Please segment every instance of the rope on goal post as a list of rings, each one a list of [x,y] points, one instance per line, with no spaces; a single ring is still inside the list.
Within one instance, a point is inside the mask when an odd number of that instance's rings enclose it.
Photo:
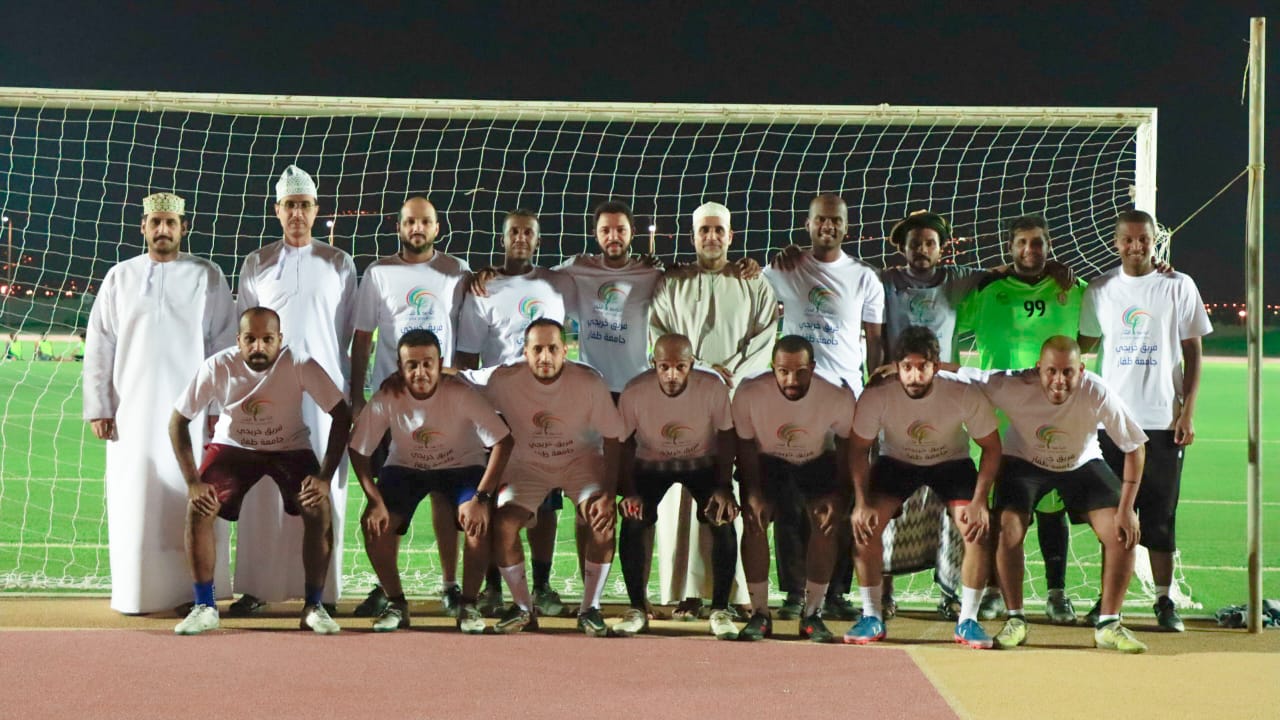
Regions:
[[[626,200],[637,213],[637,251],[652,246],[668,262],[692,258],[690,214],[702,201],[717,200],[734,210],[735,252],[763,262],[778,248],[805,240],[803,224],[810,199],[820,192],[839,192],[851,207],[849,252],[878,267],[897,263],[883,240],[892,225],[912,210],[929,209],[950,217],[958,238],[945,250],[948,263],[991,265],[1003,255],[1002,229],[1013,216],[1038,212],[1054,226],[1058,257],[1086,276],[1113,264],[1109,233],[1116,213],[1134,203],[1154,208],[1155,110],[1139,108],[941,107],[525,102],[197,94],[0,88],[0,187],[5,215],[19,218],[13,244],[15,257],[0,300],[0,324],[5,330],[75,332],[83,328],[96,286],[112,265],[140,251],[138,200],[153,191],[170,190],[186,196],[193,223],[186,248],[219,264],[234,288],[243,256],[280,235],[271,212],[271,185],[283,167],[294,162],[318,178],[322,209],[315,233],[354,255],[359,269],[398,247],[393,218],[405,196],[426,193],[441,212],[440,247],[480,268],[500,256],[499,227],[503,212],[523,206],[538,212],[543,236],[538,263],[545,266],[595,248],[590,209],[606,197]],[[105,589],[109,584],[102,489],[102,446],[85,439],[80,419],[79,368],[29,362],[0,365],[0,590]],[[402,566],[410,592],[434,590],[440,567],[425,523],[418,522],[405,539]],[[348,527],[345,563],[350,594],[372,579],[355,531]],[[1096,544],[1077,539],[1077,596],[1087,595],[1096,579]],[[574,539],[565,537],[557,552],[571,557]]]

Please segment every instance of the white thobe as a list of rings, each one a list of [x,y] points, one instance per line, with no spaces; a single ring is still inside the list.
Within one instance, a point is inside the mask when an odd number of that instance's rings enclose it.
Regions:
[[[241,269],[237,309],[241,312],[253,306],[267,307],[280,314],[282,342],[315,358],[342,392],[347,394],[357,281],[354,262],[346,252],[315,240],[297,249],[281,240],[248,254]],[[302,518],[287,515],[274,483],[259,483],[246,495],[237,526],[235,589],[270,603],[303,596],[305,587],[302,557]],[[335,602],[341,595],[343,542],[347,489],[347,464],[344,455],[331,483],[333,550],[323,595],[325,602]],[[318,460],[323,460],[331,425],[331,417],[308,396],[303,399],[303,417],[310,431],[311,444]]]
[[[173,261],[158,263],[143,255],[121,263],[109,270],[92,307],[86,338],[83,374],[84,419],[115,418],[117,436],[107,442],[105,480],[112,589],[111,608],[123,613],[144,613],[170,609],[191,598],[191,578],[184,547],[187,488],[170,442],[168,429],[174,403],[206,357],[235,342],[235,321],[230,290],[222,271],[213,263],[182,253]],[[220,520],[214,524],[219,557],[215,569],[215,586],[229,595],[231,589],[228,572],[228,525]],[[197,464],[206,440],[203,414],[189,425]]]
[[[725,365],[734,375],[734,384],[768,366],[776,329],[777,302],[771,287],[763,277],[745,281],[733,276],[729,267],[718,273],[704,272],[691,267],[668,273],[655,294],[650,317],[650,346],[664,333],[678,332],[691,339],[696,357],[701,363]],[[711,592],[711,535],[709,529],[697,522],[693,497],[681,486],[673,486],[659,504],[655,536],[657,547],[661,604],[675,604],[687,597],[709,597]],[[739,605],[749,603],[740,554],[731,601]],[[733,522],[740,538],[744,532],[742,517]]]

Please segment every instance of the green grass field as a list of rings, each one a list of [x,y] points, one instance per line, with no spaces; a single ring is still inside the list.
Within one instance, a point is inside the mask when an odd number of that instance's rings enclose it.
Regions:
[[[0,592],[106,592],[110,586],[102,477],[104,449],[80,419],[80,363],[8,362],[0,364],[0,541]],[[1214,360],[1206,363],[1197,426],[1197,442],[1187,453],[1178,526],[1184,577],[1194,600],[1209,612],[1223,605],[1241,603],[1247,598],[1245,563],[1245,424],[1246,390],[1245,365],[1239,360]],[[1264,535],[1265,597],[1280,597],[1280,503],[1280,364],[1265,367],[1265,476]],[[433,591],[440,575],[428,520],[423,513],[408,539],[402,564],[409,587],[423,594]],[[348,595],[361,594],[373,583],[356,524],[363,502],[362,494],[354,484],[348,500],[345,559]],[[1098,580],[1097,546],[1086,527],[1073,531],[1073,561],[1067,584],[1081,597],[1090,597]],[[566,510],[561,516],[561,535],[555,577],[572,595],[578,587],[572,545],[572,514]],[[1030,590],[1043,592],[1033,538],[1028,538]],[[899,580],[899,588],[914,593],[928,592],[927,573]],[[620,572],[613,572],[607,593],[617,599],[624,596]]]

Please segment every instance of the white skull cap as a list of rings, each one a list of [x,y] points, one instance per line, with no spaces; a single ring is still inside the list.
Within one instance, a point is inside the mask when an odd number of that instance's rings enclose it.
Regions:
[[[707,202],[698,207],[693,214],[693,224],[695,231],[704,217],[716,217],[722,219],[726,226],[731,226],[730,211],[726,206],[719,203],[713,202]]]
[[[286,197],[292,195],[305,195],[315,198],[319,196],[316,184],[310,175],[295,165],[290,165],[284,171],[276,185],[277,202],[281,201]]]

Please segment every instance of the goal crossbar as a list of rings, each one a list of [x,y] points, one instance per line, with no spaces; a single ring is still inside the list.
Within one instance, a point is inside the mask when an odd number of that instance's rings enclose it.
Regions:
[[[678,122],[836,124],[900,126],[943,124],[974,127],[1016,125],[1039,127],[1067,126],[1136,127],[1155,124],[1156,108],[943,106],[728,104],[416,99],[162,92],[158,91],[117,91],[0,87],[0,106],[26,108],[97,109],[108,108],[149,112],[176,111],[285,116],[373,116],[392,115],[410,118],[439,118],[465,116],[477,119],[595,121]]]

